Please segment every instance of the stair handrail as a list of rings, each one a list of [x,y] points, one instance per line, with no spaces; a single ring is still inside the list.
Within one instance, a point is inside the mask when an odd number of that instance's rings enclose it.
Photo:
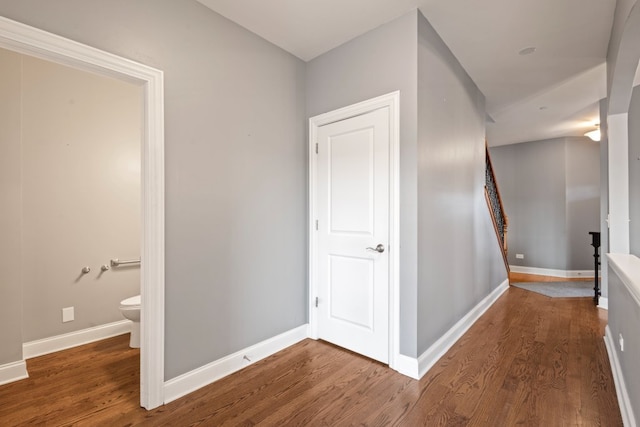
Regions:
[[[507,241],[508,219],[502,200],[490,155],[488,144],[485,141],[485,157],[486,161],[485,176],[485,198],[487,202],[496,234],[500,244],[501,250],[507,271],[511,271],[510,270],[507,258],[508,245]]]

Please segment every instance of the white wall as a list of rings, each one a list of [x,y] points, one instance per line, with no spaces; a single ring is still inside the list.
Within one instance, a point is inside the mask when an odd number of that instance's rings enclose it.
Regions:
[[[142,110],[141,106],[142,88],[119,81],[24,56],[22,62],[22,146],[23,242],[22,259],[23,281],[23,340],[27,342],[123,319],[117,307],[123,298],[139,294],[139,267],[114,269],[101,274],[100,265],[109,263],[110,258],[133,259],[140,257],[140,155]],[[75,321],[62,324],[61,308],[75,307]],[[80,275],[83,266],[91,267],[90,274]]]

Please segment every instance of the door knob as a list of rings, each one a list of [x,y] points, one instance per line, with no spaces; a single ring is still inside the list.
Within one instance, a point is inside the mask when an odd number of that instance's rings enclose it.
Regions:
[[[379,253],[383,253],[385,249],[384,245],[380,244],[378,244],[375,248],[369,247],[366,248],[366,250],[370,251],[374,251]]]

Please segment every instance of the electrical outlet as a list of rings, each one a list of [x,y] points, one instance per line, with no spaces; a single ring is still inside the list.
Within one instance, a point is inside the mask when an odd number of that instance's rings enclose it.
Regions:
[[[517,254],[515,255],[516,259],[524,259],[524,254]]]
[[[624,352],[624,340],[622,335],[620,332],[619,337],[619,341],[620,351],[623,352]]]
[[[69,322],[74,320],[74,307],[68,307],[62,309],[62,322],[64,323]]]

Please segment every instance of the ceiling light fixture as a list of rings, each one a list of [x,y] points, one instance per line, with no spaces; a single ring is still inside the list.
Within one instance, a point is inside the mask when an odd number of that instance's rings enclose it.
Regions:
[[[533,54],[537,50],[536,47],[527,47],[522,49],[518,52],[521,56]]]
[[[593,141],[599,142],[601,139],[601,133],[599,128],[599,124],[595,124],[598,128],[592,131],[586,133],[583,135],[589,138]]]

